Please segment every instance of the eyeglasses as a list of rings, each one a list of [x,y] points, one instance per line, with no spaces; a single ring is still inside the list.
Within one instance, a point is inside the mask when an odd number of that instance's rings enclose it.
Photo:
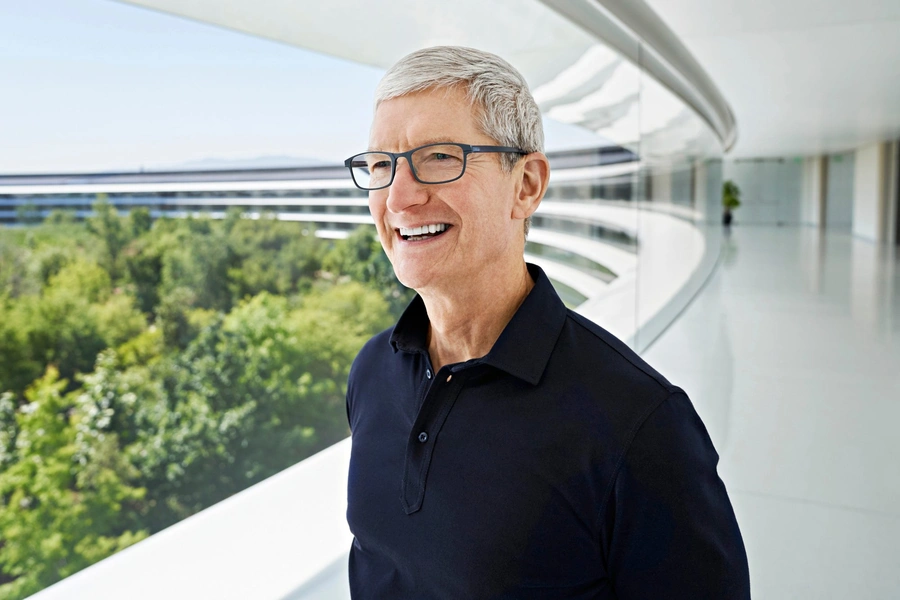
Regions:
[[[402,156],[406,159],[417,182],[425,184],[439,184],[452,182],[462,177],[466,169],[467,156],[472,153],[514,153],[526,156],[527,151],[517,148],[502,146],[478,146],[454,143],[432,143],[402,153],[380,152],[366,152],[355,155],[347,159],[343,164],[350,170],[354,183],[358,188],[369,191],[386,188],[392,184],[396,171],[397,160]]]

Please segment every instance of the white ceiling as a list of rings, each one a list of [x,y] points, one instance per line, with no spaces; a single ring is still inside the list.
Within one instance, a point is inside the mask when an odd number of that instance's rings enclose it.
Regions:
[[[481,49],[498,53],[517,66],[532,85],[540,85],[577,60],[597,40],[539,2],[516,0],[458,0],[448,3],[396,0],[392,3],[358,0],[118,0],[128,3],[185,17],[361,63],[386,69],[403,56],[422,47],[443,44],[474,45]]]
[[[900,0],[653,0],[646,0],[696,57],[731,104],[738,124],[738,140],[731,157],[797,156],[850,150],[867,143],[900,137]]]
[[[900,137],[900,0],[646,0],[695,56],[734,109],[739,135],[731,157],[797,156],[851,150],[867,143]],[[457,0],[452,3],[424,3],[413,0],[398,0],[387,9],[384,3],[338,0],[121,0],[385,68],[414,48],[441,43],[459,43],[497,52],[520,68],[534,88],[549,82],[584,56],[596,40],[539,2],[516,0]]]

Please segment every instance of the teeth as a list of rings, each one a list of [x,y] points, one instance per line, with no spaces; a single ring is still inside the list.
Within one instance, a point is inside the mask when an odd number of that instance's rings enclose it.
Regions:
[[[448,225],[443,223],[433,224],[410,228],[399,227],[400,236],[407,237],[412,237],[443,232],[447,229]]]

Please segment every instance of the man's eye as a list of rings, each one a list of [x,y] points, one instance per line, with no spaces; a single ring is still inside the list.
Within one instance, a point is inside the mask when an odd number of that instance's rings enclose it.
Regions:
[[[440,152],[436,152],[431,155],[430,159],[436,161],[459,161],[458,157],[454,156],[450,154]]]
[[[390,169],[390,161],[384,160],[386,161],[380,161],[373,163],[370,167],[371,170],[381,170]]]

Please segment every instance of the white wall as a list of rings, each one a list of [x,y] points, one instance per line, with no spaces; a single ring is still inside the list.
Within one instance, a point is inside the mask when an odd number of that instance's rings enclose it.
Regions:
[[[734,215],[736,224],[785,225],[797,225],[801,223],[801,208],[803,191],[804,167],[802,160],[775,158],[725,161],[723,178],[735,181],[741,191],[741,206]]]

